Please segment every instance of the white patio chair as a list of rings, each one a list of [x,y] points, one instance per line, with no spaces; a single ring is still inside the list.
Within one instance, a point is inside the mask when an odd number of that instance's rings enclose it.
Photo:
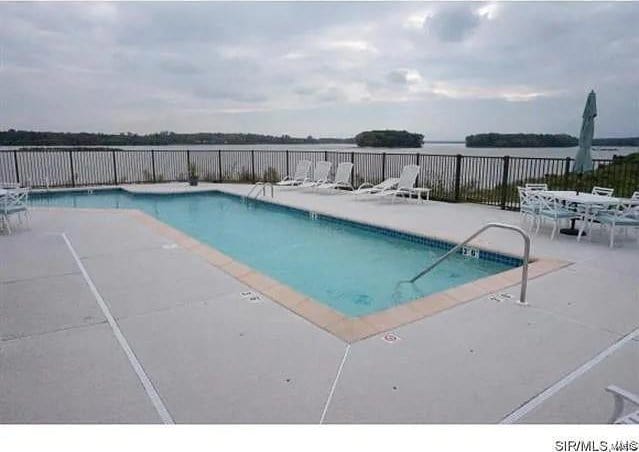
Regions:
[[[345,189],[354,190],[350,180],[353,168],[353,163],[347,162],[343,162],[338,165],[336,172],[335,180],[333,182],[321,184],[316,188],[320,189]]]
[[[540,203],[536,194],[534,193],[535,189],[526,188],[518,186],[517,189],[519,194],[520,210],[522,221],[522,225],[526,226],[527,221],[526,220],[528,216],[531,219],[530,230],[534,228],[539,218]]]
[[[524,187],[528,190],[534,190],[547,191],[549,186],[545,183],[526,183]]]
[[[4,189],[0,190],[0,225],[3,229],[6,228],[8,233],[11,234],[11,217],[16,216],[20,224],[21,224],[29,219],[29,213],[27,205],[29,190],[25,188],[20,188],[18,189]]]
[[[315,188],[323,184],[329,183],[329,176],[332,165],[332,163],[328,161],[318,161],[316,163],[312,178],[301,184],[297,187],[304,188]]]
[[[629,227],[630,228],[637,230],[639,229],[639,203],[636,203],[631,200],[630,202],[626,201],[622,201],[613,209],[598,211],[594,216],[594,221],[596,221],[600,224],[602,229],[606,227],[610,228],[609,237],[609,244],[610,248],[614,248],[614,241],[617,228],[624,228],[625,233]],[[639,232],[637,235],[637,240],[639,240]]]
[[[397,188],[376,193],[375,196],[379,196],[383,197],[387,196],[391,196],[394,202],[399,195],[405,195],[409,198],[414,194],[419,196],[419,192],[415,190],[415,185],[420,167],[417,165],[406,165],[402,170],[399,180],[397,184]]]
[[[577,238],[578,242],[580,240],[583,232],[586,228],[588,230],[588,234],[590,234],[592,230],[592,226],[598,213],[607,209],[608,209],[608,206],[601,204],[589,204],[588,206],[578,205],[576,210],[580,213],[583,223]],[[612,197],[614,190],[613,188],[594,186],[591,191],[591,194],[601,196]]]
[[[578,213],[563,207],[559,201],[555,199],[551,199],[534,194],[539,205],[537,228],[535,232],[538,233],[541,225],[546,219],[553,222],[553,227],[550,238],[553,240],[561,221],[576,219],[581,218],[581,215]]]
[[[596,195],[603,196],[612,197],[614,192],[614,188],[608,188],[604,187],[594,186],[591,192],[591,193]]]
[[[371,184],[366,182],[361,184],[353,193],[357,195],[365,195],[374,194],[394,189],[397,185],[399,181],[399,178],[389,178],[376,185]]]
[[[310,169],[311,169],[311,162],[308,160],[300,160],[297,164],[295,172],[293,177],[287,175],[284,179],[283,179],[275,184],[281,186],[296,186],[308,181]]]
[[[639,424],[639,396],[614,385],[610,385],[604,389],[614,396],[614,410],[609,422],[613,424]],[[626,401],[634,409],[628,413],[624,414],[624,407]]]

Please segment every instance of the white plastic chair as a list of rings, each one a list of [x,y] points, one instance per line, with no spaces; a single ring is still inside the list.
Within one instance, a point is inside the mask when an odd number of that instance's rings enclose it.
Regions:
[[[392,196],[394,202],[398,195],[406,195],[410,198],[413,194],[420,195],[415,189],[415,185],[420,167],[417,165],[405,165],[401,173],[397,184],[397,188],[376,193],[375,196]]]
[[[604,389],[614,396],[614,410],[609,422],[613,424],[633,424],[631,425],[639,424],[639,396],[614,385],[610,385]],[[635,408],[635,410],[623,415],[626,401],[631,407]]]
[[[526,220],[528,216],[531,219],[530,230],[534,228],[539,218],[540,203],[534,192],[536,189],[525,188],[517,186],[517,189],[519,194],[520,208],[520,212],[522,220],[522,223],[525,227],[527,222]]]
[[[8,233],[11,234],[11,216],[17,216],[20,224],[29,219],[29,213],[27,203],[28,199],[29,189],[25,188],[19,188],[17,189],[2,189],[0,192],[0,225],[3,229],[6,228]]]
[[[583,232],[587,227],[589,235],[591,233],[593,224],[598,214],[599,213],[609,208],[609,206],[600,204],[589,204],[588,206],[578,205],[576,210],[580,213],[583,224],[577,239],[579,241],[581,238]],[[601,196],[612,197],[614,190],[613,188],[594,186],[590,194]]]
[[[549,186],[545,183],[526,183],[524,187],[528,190],[532,190],[547,191]]]
[[[636,230],[639,229],[639,203],[631,201],[621,201],[614,209],[608,210],[599,210],[594,216],[594,221],[600,222],[601,228],[610,227],[609,244],[610,248],[614,248],[614,241],[617,228],[624,228],[625,232],[629,227]],[[637,238],[639,241],[639,234],[637,234]]]
[[[591,192],[591,193],[596,195],[603,196],[612,197],[614,192],[614,188],[610,188],[594,186]]]
[[[335,179],[333,182],[321,184],[316,188],[320,189],[343,189],[355,190],[350,182],[351,175],[353,168],[353,163],[349,162],[343,162],[338,165],[336,172]]]
[[[550,238],[553,240],[557,230],[561,221],[566,220],[577,219],[581,217],[580,213],[564,208],[558,200],[544,197],[536,193],[532,192],[532,194],[536,199],[539,204],[538,219],[536,233],[538,233],[542,222],[547,219],[553,222],[553,227]]]
[[[312,178],[303,183],[298,186],[301,188],[314,188],[320,186],[320,185],[329,183],[329,176],[332,165],[332,163],[328,161],[318,161],[316,163]]]
[[[308,181],[309,174],[311,166],[311,162],[308,160],[300,160],[297,164],[295,172],[293,177],[287,176],[283,179],[275,184],[281,186],[296,186]]]

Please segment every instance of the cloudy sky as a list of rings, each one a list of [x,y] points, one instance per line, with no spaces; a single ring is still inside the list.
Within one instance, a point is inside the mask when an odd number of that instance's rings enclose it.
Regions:
[[[594,88],[598,96],[597,137],[639,135],[639,3],[419,3],[415,2],[369,3],[239,3],[0,3],[0,129],[15,128],[39,130],[149,133],[162,130],[184,132],[211,131],[326,136],[350,136],[369,128],[399,128],[424,133],[428,139],[458,139],[477,132],[565,132],[578,135],[582,110],[588,91]]]

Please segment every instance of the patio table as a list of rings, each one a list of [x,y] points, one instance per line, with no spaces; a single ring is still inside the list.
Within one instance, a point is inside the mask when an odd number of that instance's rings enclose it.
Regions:
[[[580,206],[584,207],[585,216],[587,217],[590,211],[593,206],[601,206],[608,207],[618,205],[622,200],[621,198],[611,197],[582,192],[570,191],[541,191],[537,192],[539,195],[549,199],[555,199],[563,202],[567,206],[573,207]],[[559,233],[570,235],[579,235],[579,230],[575,228],[575,219],[571,219],[571,228],[562,228]],[[582,236],[586,233],[582,231]]]

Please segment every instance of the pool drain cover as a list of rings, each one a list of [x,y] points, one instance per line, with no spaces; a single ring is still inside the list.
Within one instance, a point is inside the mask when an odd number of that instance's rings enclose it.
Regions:
[[[169,243],[171,244],[166,244],[162,245],[162,248],[167,250],[171,249],[175,249],[178,248],[178,245],[174,243]]]

